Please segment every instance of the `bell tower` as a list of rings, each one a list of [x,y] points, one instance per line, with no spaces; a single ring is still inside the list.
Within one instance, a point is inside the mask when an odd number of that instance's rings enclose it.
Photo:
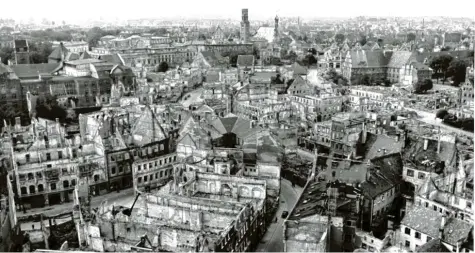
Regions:
[[[248,9],[242,9],[242,17],[240,33],[240,38],[243,43],[248,43],[249,41],[249,34],[250,26],[248,14]]]

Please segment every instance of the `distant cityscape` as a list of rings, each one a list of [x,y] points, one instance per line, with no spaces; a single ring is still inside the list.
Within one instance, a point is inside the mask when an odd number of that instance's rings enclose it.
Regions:
[[[234,10],[241,19],[152,18],[133,19],[101,17],[76,21],[33,17],[22,20],[0,18],[0,225],[1,229],[0,252],[59,252],[74,251],[97,252],[391,252],[474,252],[474,205],[473,195],[474,165],[474,56],[475,20],[467,18],[432,17],[377,17],[319,18],[287,17],[278,13],[263,19],[251,8]]]

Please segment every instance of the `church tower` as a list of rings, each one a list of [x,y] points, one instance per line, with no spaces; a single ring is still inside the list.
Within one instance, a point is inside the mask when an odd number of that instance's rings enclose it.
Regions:
[[[242,9],[242,17],[240,33],[240,38],[243,43],[247,43],[249,42],[250,26],[248,15],[248,9]]]
[[[279,19],[277,15],[275,18],[274,38],[274,43],[278,43],[279,41],[279,33],[278,29],[279,25]]]
[[[15,60],[15,64],[29,64],[30,62],[30,55],[28,41],[23,39],[19,40],[14,40],[14,50]]]

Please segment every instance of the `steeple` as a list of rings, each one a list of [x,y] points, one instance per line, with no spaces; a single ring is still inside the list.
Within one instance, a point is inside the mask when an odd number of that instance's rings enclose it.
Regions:
[[[274,41],[276,44],[279,40],[279,34],[278,30],[279,24],[279,18],[276,14],[275,21],[274,36]]]

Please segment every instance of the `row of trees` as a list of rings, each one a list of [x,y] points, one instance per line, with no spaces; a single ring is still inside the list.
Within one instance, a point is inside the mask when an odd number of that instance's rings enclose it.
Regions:
[[[105,36],[110,35],[115,36],[119,35],[121,31],[117,29],[113,30],[103,30],[102,28],[98,27],[92,27],[86,34],[86,39],[89,44],[89,47],[95,47],[97,46],[100,39]]]
[[[35,64],[38,63],[47,63],[48,59],[48,57],[51,53],[53,51],[52,44],[49,42],[31,42],[29,43],[30,49],[30,62]],[[2,63],[7,64],[9,59],[13,61],[15,59],[14,50],[13,48],[7,47],[2,47],[4,48],[0,48],[0,57],[2,61]]]

